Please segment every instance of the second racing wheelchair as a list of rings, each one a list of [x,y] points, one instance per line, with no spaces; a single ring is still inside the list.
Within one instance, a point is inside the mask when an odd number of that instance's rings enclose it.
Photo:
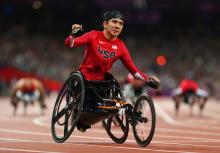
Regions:
[[[156,121],[156,117],[154,105],[152,100],[150,96],[145,93],[140,95],[137,99],[134,107],[130,104],[125,101],[119,84],[115,78],[109,73],[106,74],[104,81],[89,81],[85,80],[83,75],[80,71],[76,71],[71,74],[64,84],[62,88],[57,97],[54,107],[52,116],[51,127],[52,136],[55,142],[61,143],[68,139],[71,134],[76,127],[81,131],[85,131],[86,129],[99,122],[103,122],[104,128],[111,139],[115,142],[120,144],[126,141],[129,131],[129,125],[131,125],[133,130],[134,137],[136,141],[139,145],[143,147],[149,145],[154,135]],[[147,85],[154,88],[156,88],[160,85],[152,80],[149,80]],[[115,125],[118,125],[117,131],[113,130]]]

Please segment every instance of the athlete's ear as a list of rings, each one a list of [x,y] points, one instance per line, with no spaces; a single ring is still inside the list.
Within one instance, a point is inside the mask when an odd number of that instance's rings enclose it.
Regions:
[[[103,24],[104,29],[106,29],[107,23],[107,21],[104,21]]]

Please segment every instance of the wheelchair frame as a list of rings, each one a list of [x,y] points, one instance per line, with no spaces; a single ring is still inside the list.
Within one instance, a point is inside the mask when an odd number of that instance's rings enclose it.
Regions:
[[[108,89],[108,93],[107,97],[102,97],[93,86],[89,86],[85,85],[85,80],[81,72],[77,71],[72,73],[68,79],[67,79],[57,97],[52,115],[51,130],[54,141],[59,143],[63,142],[68,139],[71,134],[76,126],[80,122],[89,126],[97,123],[98,122],[103,121],[104,128],[112,140],[117,143],[123,143],[127,139],[129,131],[129,123],[132,125],[134,137],[137,143],[141,146],[146,146],[150,143],[152,139],[154,134],[156,121],[156,117],[154,105],[152,100],[150,96],[146,94],[143,94],[139,96],[134,107],[130,104],[125,101],[123,96],[121,90],[120,86],[115,78],[110,74],[108,74],[108,81],[92,81],[92,83],[112,83],[112,87]],[[84,104],[86,89],[91,89],[102,102],[102,105],[98,105],[96,109],[101,111],[97,112],[92,111],[84,110]],[[149,134],[142,140],[138,132],[137,128],[138,124],[148,124],[148,121],[152,123]],[[141,104],[143,100],[150,108],[151,120],[147,117],[143,117],[143,112],[139,111],[144,108],[144,104]],[[114,127],[113,123],[114,121],[118,123],[122,131],[122,136],[115,135],[112,130]],[[63,126],[63,135],[59,137],[58,133],[59,133],[57,129]],[[124,110],[125,114],[120,114],[119,111]],[[88,116],[92,116],[89,119]],[[121,119],[125,117],[125,120]]]

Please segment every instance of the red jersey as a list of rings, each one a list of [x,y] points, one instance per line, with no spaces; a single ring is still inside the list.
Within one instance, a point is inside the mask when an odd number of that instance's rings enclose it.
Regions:
[[[180,88],[184,91],[182,92],[185,92],[189,90],[193,90],[195,93],[198,88],[198,84],[193,80],[187,79],[183,79],[185,80],[182,80],[180,84]]]
[[[114,62],[118,59],[120,59],[125,66],[130,72],[131,74],[135,74],[137,71],[146,81],[147,77],[147,76],[140,72],[134,64],[128,50],[123,42],[118,38],[116,40],[112,41],[106,39],[103,32],[93,30],[79,37],[75,38],[74,37],[74,42],[73,46],[71,46],[71,42],[70,41],[72,36],[67,37],[65,41],[65,45],[68,47],[73,47],[85,46],[85,53],[83,62],[80,66],[79,70],[83,73],[87,81],[88,80],[104,80],[104,74],[110,70]]]

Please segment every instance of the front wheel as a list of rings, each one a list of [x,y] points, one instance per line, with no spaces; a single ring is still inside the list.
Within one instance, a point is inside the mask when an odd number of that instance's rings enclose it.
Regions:
[[[156,117],[155,108],[152,100],[150,96],[146,94],[141,94],[136,101],[133,111],[134,117],[133,115],[133,120],[132,125],[134,137],[136,141],[139,145],[143,147],[149,145],[152,139],[154,134],[156,121]]]
[[[106,120],[103,121],[103,126],[105,129],[110,138],[115,142],[119,144],[121,144],[125,142],[128,136],[129,130],[129,124],[128,119],[124,113],[120,114],[120,113],[118,114],[113,116],[109,116]]]

